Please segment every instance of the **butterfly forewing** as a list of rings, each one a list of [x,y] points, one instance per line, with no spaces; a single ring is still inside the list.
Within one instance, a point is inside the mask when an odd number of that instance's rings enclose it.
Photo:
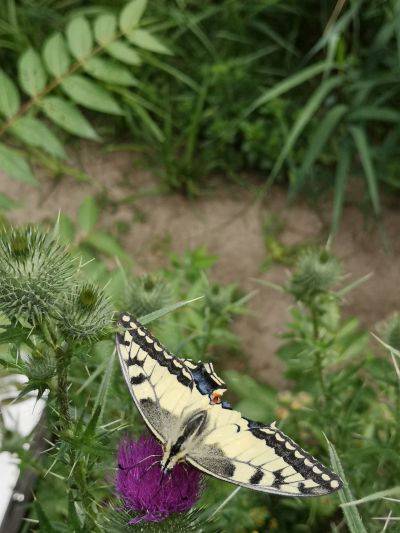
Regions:
[[[205,364],[179,359],[167,350],[129,313],[122,313],[116,326],[122,330],[116,334],[116,344],[120,362],[126,382],[135,403],[148,427],[163,446],[176,442],[179,437],[181,442],[187,423],[200,413],[206,413],[206,423],[202,425],[200,433],[182,445],[186,452],[185,461],[210,475],[234,484],[260,491],[290,496],[320,496],[334,492],[342,487],[342,481],[276,428],[275,424],[265,425],[248,420],[220,399],[227,385],[216,375],[211,363]]]

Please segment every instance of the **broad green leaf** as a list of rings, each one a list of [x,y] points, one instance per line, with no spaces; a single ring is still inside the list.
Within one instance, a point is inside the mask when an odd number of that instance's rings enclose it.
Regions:
[[[50,128],[45,124],[36,118],[25,116],[21,116],[10,126],[10,131],[26,144],[30,146],[35,146],[40,147],[52,155],[60,159],[66,159],[67,157],[62,144]]]
[[[341,478],[344,484],[343,489],[338,492],[339,498],[342,505],[353,501],[354,500],[347,481],[339,458],[333,445],[328,440],[328,446],[331,464],[333,472]],[[346,520],[347,525],[351,533],[367,533],[362,522],[360,514],[355,506],[349,507],[342,507],[343,512]]]
[[[118,40],[109,44],[104,47],[104,50],[110,55],[116,59],[130,65],[136,66],[140,66],[142,63],[141,59],[138,53],[132,48],[122,41]]]
[[[101,232],[97,232],[88,236],[85,241],[87,243],[98,251],[106,254],[110,256],[118,258],[125,261],[132,262],[132,260],[128,253],[124,250],[122,246],[110,235],[106,233]]]
[[[138,318],[139,321],[144,325],[161,317],[169,313],[174,310],[193,302],[203,298],[203,296],[190,300],[186,301],[181,301],[177,303],[173,304],[144,316]]]
[[[121,31],[125,33],[131,30],[137,26],[147,6],[147,0],[133,0],[127,4],[121,12],[119,22],[120,27]]]
[[[331,109],[322,121],[315,132],[307,150],[303,158],[302,164],[296,176],[296,179],[289,193],[288,198],[289,201],[293,200],[301,188],[306,177],[311,170],[315,162],[320,155],[333,130],[347,111],[347,105],[339,104]]]
[[[93,46],[93,42],[91,30],[89,23],[84,17],[79,17],[72,20],[68,25],[66,31],[69,48],[72,54],[77,60],[81,60],[88,56],[92,50]]]
[[[119,63],[109,60],[97,57],[91,57],[83,66],[84,70],[94,77],[111,84],[115,84],[125,86],[137,85],[138,81],[131,75],[130,71]]]
[[[122,115],[123,113],[116,100],[104,89],[93,82],[78,74],[72,74],[60,84],[65,93],[73,100],[77,103],[85,107],[106,113]]]
[[[86,232],[90,232],[95,226],[97,222],[98,218],[98,210],[97,205],[94,199],[90,195],[86,195],[79,208],[78,213],[78,224],[81,229]]]
[[[9,76],[8,76],[2,71],[0,71],[0,113],[7,117],[13,116],[18,110],[20,106],[20,100],[18,90],[16,86]]]
[[[35,508],[37,516],[39,520],[40,532],[43,533],[57,533],[57,531],[52,526],[50,521],[45,513],[43,509],[37,500],[35,500]]]
[[[338,162],[336,170],[334,189],[334,195],[332,215],[332,220],[331,233],[332,239],[335,239],[339,228],[342,210],[344,202],[345,185],[348,175],[353,154],[353,150],[347,145],[340,146]]]
[[[32,47],[23,53],[18,62],[18,71],[20,84],[25,93],[32,97],[38,95],[46,86],[47,80],[47,76],[42,64],[40,56]]]
[[[0,209],[7,211],[16,208],[20,207],[20,205],[11,198],[8,196],[2,193],[0,193]]]
[[[59,238],[62,243],[66,245],[72,244],[75,239],[75,227],[71,219],[64,213],[60,212],[57,223],[58,225],[58,230]]]
[[[53,96],[47,96],[49,97],[42,98],[38,104],[49,119],[66,131],[81,137],[94,140],[100,140],[99,136],[79,110],[69,102],[59,97]]]
[[[115,34],[117,30],[117,20],[115,16],[110,14],[106,14],[100,16],[96,18],[94,25],[94,33],[96,41],[101,44],[108,41],[112,39]]]
[[[272,179],[277,176],[287,156],[293,147],[298,138],[306,126],[327,96],[335,87],[342,83],[342,79],[338,77],[332,77],[322,82],[311,96],[297,118],[289,133],[285,143],[271,172],[271,177]]]
[[[140,29],[131,31],[126,34],[127,39],[134,44],[139,47],[150,51],[159,53],[164,54],[172,55],[172,51],[163,44],[152,34],[146,30]]]
[[[43,55],[47,69],[54,77],[58,78],[67,72],[70,66],[70,58],[64,36],[58,32],[47,38],[43,47]]]
[[[2,144],[0,144],[0,168],[8,174],[13,177],[22,182],[27,183],[34,185],[38,185],[38,184],[30,168],[26,162],[14,151]]]

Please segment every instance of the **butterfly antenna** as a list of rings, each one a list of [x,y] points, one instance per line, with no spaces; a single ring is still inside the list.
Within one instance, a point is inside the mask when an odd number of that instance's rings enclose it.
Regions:
[[[143,459],[134,465],[130,467],[122,467],[120,463],[118,463],[118,468],[121,470],[125,471],[130,470],[134,468],[140,467],[141,463],[142,463],[148,459],[154,457],[160,457],[161,459],[162,455],[160,454],[161,455],[156,454],[158,455],[151,455]],[[152,466],[157,463],[157,461],[151,465]]]
[[[188,494],[187,496],[183,496],[180,489],[180,486],[177,480],[175,480],[173,476],[172,477],[173,472],[171,472],[171,478],[173,482],[177,488],[180,496],[183,501],[184,499],[184,501],[188,499]]]
[[[139,480],[157,464],[161,461],[156,461],[154,462],[153,462],[151,466],[139,477]]]

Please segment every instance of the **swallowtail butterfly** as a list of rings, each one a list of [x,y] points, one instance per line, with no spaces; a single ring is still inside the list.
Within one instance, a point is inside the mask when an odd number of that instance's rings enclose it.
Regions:
[[[176,357],[160,344],[155,337],[129,313],[121,313],[116,327],[125,329],[116,333],[116,345],[122,370],[131,395],[138,410],[151,432],[162,446],[163,456],[159,468],[168,474],[178,462],[186,462],[207,474],[230,483],[254,490],[287,496],[312,497],[326,495],[341,489],[343,485],[341,479],[322,465],[278,429],[274,423],[266,425],[246,419],[220,399],[227,387],[214,371],[212,363],[196,363]]]

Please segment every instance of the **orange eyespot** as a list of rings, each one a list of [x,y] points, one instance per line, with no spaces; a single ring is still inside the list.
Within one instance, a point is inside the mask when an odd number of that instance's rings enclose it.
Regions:
[[[212,403],[215,404],[217,404],[219,400],[220,395],[219,394],[214,392],[213,395]]]

